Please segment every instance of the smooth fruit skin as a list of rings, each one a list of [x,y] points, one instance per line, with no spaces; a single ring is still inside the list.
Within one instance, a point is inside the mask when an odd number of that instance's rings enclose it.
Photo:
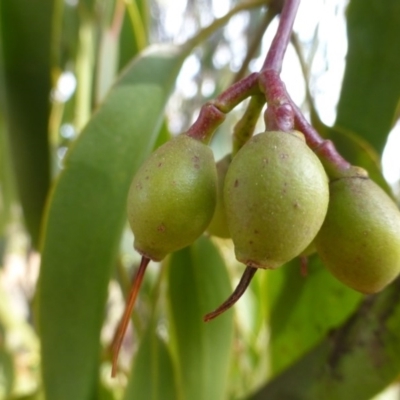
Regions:
[[[225,178],[232,159],[231,153],[219,160],[216,165],[217,171],[217,201],[214,214],[210,224],[207,229],[207,232],[211,235],[216,236],[222,238],[229,238],[231,237],[228,226],[225,205],[223,199],[223,193]]]
[[[235,247],[236,258],[248,266],[273,269],[278,267],[300,254],[313,240],[321,226],[327,211],[329,194],[327,177],[323,167],[318,158],[306,144],[303,135],[298,132],[288,133],[276,131],[271,131],[256,135],[245,144],[233,159],[225,180],[224,196],[229,228]]]
[[[157,149],[141,167],[134,178],[130,187],[127,204],[129,222],[134,235],[134,247],[141,254],[153,260],[158,261],[162,259],[169,253],[189,245],[201,235],[209,224],[215,210],[217,177],[215,163],[211,149],[204,144],[188,136],[180,135]]]
[[[323,262],[333,275],[348,286],[362,293],[374,293],[380,291],[400,273],[400,213],[398,208],[386,193],[377,185],[367,177],[349,177],[335,180],[330,183],[330,201],[327,215],[323,225],[316,239],[317,250]]]

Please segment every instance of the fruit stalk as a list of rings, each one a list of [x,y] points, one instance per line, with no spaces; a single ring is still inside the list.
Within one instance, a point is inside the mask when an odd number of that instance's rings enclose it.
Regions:
[[[255,95],[260,93],[258,86],[258,73],[254,73],[232,85],[214,100],[203,105],[200,111],[198,118],[185,134],[204,143],[208,143],[217,128],[225,119],[225,114],[229,113],[232,109],[248,97]]]
[[[286,0],[283,7],[278,28],[260,73],[254,73],[232,85],[214,100],[205,104],[202,108],[196,121],[189,129],[186,134],[195,139],[208,143],[217,128],[224,120],[226,114],[248,97],[263,93],[269,106],[265,115],[267,129],[289,131],[296,129],[300,130],[305,136],[307,143],[318,155],[331,174],[336,177],[349,168],[350,164],[339,154],[332,143],[324,140],[305,118],[299,108],[295,105],[279,75],[282,67],[283,58],[288,45],[300,0]]]
[[[217,128],[225,119],[225,114],[218,109],[214,104],[210,103],[205,103],[202,107],[199,115],[197,119],[194,123],[189,129],[186,133],[186,135],[207,144],[210,140],[213,134]]]
[[[263,107],[265,103],[265,97],[259,94],[252,96],[244,114],[235,126],[233,132],[232,156],[234,156],[238,151],[250,138],[253,134],[259,117]]]
[[[299,4],[300,0],[286,0],[282,11],[278,28],[275,36],[267,55],[262,69],[259,74],[259,80],[260,90],[265,94],[268,105],[268,108],[265,114],[265,120],[267,129],[288,131],[294,129],[300,130],[305,136],[307,144],[315,151],[327,169],[328,174],[335,177],[339,176],[351,166],[337,151],[332,142],[322,139],[318,133],[305,118],[301,111],[292,100],[286,89],[286,88],[279,75],[282,67],[283,58],[291,37],[294,20]]]

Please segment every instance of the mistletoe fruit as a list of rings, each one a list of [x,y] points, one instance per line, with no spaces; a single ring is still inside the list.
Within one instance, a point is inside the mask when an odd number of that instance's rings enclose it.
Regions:
[[[324,220],[327,211],[329,196],[328,179],[320,160],[307,145],[302,134],[298,132],[289,133],[278,131],[269,131],[253,137],[242,147],[232,161],[225,179],[224,197],[229,229],[234,243],[236,259],[248,266],[238,286],[232,296],[219,308],[205,317],[206,322],[217,316],[233,304],[243,293],[253,276],[257,268],[274,269],[294,258],[307,248],[316,236]]]
[[[162,260],[167,254],[185,247],[190,244],[202,234],[210,222],[213,215],[216,203],[216,193],[217,179],[215,163],[211,149],[199,141],[185,135],[181,135],[162,146],[154,152],[137,173],[132,182],[128,197],[128,219],[135,238],[134,247],[142,255],[156,261]]]
[[[216,203],[216,196],[217,176],[214,158],[211,149],[201,142],[185,135],[181,135],[157,149],[141,167],[132,181],[128,197],[128,219],[134,235],[134,247],[142,256],[141,264],[137,272],[130,292],[122,319],[114,338],[112,345],[113,353],[112,376],[115,376],[118,355],[123,340],[145,271],[150,260],[160,261],[169,253],[180,249],[190,244],[200,236],[209,224],[213,215]]]
[[[211,222],[208,228],[207,227],[207,232],[212,235],[223,238],[230,238],[230,235],[228,227],[227,220],[226,211],[223,199],[223,192],[225,177],[227,173],[232,157],[230,153],[216,163],[218,180],[217,193],[217,201],[214,214]]]
[[[354,174],[334,180],[330,183],[330,201],[326,218],[316,239],[316,246],[321,259],[334,276],[348,286],[363,293],[374,293],[380,291],[400,273],[400,213],[398,208],[386,193],[368,177],[366,173],[360,173],[360,169],[352,168]]]
[[[252,267],[273,269],[278,267],[300,254],[313,240],[321,226],[327,211],[329,194],[327,177],[323,167],[318,158],[306,144],[302,134],[271,131],[254,136],[238,153],[233,160],[226,176],[224,197],[227,211],[229,228],[234,242],[237,259],[247,265]]]

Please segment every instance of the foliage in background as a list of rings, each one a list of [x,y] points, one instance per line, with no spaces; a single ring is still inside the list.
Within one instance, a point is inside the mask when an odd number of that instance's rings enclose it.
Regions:
[[[110,341],[119,313],[121,293],[125,295],[138,260],[132,249],[132,236],[126,228],[125,199],[132,176],[147,156],[175,132],[187,129],[201,106],[251,70],[266,48],[260,44],[265,31],[270,32],[279,1],[232,2],[230,14],[215,23],[211,11],[219,1],[186,2],[180,30],[168,28],[169,10],[160,3],[137,0],[69,0],[2,0],[0,7],[0,95],[0,265],[5,265],[17,247],[28,260],[40,253],[40,274],[34,296],[28,292],[28,312],[25,320],[11,315],[7,290],[0,285],[0,399],[64,400],[123,399],[181,400],[268,399],[322,399],[370,399],[394,381],[400,375],[400,307],[397,281],[380,294],[365,298],[342,285],[327,272],[316,254],[308,259],[308,277],[301,276],[298,258],[276,271],[259,273],[235,309],[207,325],[201,317],[225,299],[243,268],[234,260],[231,241],[204,237],[151,268],[142,288],[116,379],[110,379]],[[397,121],[400,92],[400,1],[351,0],[347,10],[348,52],[335,125],[326,127],[319,117],[310,89],[305,106],[321,135],[334,141],[346,159],[367,169],[374,180],[390,193],[390,188],[381,173],[380,160],[388,134]],[[217,159],[229,151],[231,129],[244,110],[240,106],[230,114],[212,142]],[[181,90],[182,71],[191,74],[194,87]],[[235,20],[243,28],[234,41],[228,24]],[[311,69],[298,53],[305,71]],[[230,54],[222,64],[220,54]],[[313,45],[318,48],[317,34]]]

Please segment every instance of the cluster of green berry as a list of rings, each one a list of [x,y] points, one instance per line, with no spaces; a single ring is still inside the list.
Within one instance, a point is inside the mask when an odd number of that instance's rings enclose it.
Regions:
[[[229,155],[215,165],[211,149],[203,143],[186,135],[180,135],[156,150],[144,164],[133,179],[128,198],[128,218],[135,237],[135,249],[146,258],[157,261],[161,260],[169,253],[189,245],[206,230],[212,235],[232,238],[237,259],[248,267],[275,269],[314,246],[325,265],[337,278],[350,287],[363,293],[373,293],[382,289],[400,273],[400,212],[388,195],[370,179],[364,170],[353,166],[337,176],[328,176],[318,156],[308,146],[301,132],[268,131],[252,137],[233,158]]]

